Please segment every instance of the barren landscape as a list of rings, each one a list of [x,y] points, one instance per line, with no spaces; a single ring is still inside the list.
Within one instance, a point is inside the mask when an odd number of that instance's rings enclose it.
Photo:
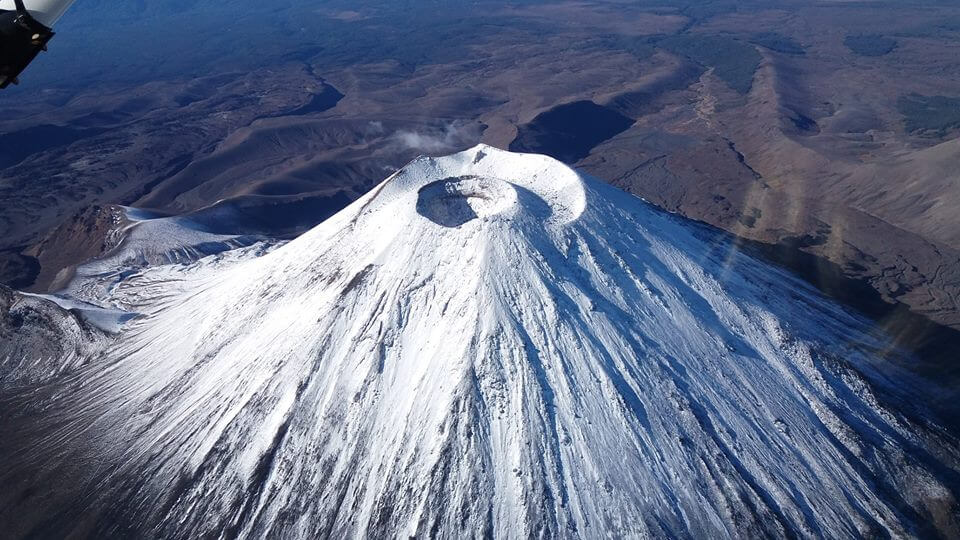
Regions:
[[[0,467],[0,536],[15,538],[918,538],[960,538],[960,82],[960,7],[955,0],[166,0],[49,0],[67,11],[48,49],[0,94]],[[47,42],[27,30],[41,0],[15,11],[7,0],[0,28],[0,75],[5,86],[20,70],[13,43],[35,54]]]
[[[98,12],[106,2],[81,2],[45,57],[24,77],[23,85],[0,96],[0,273],[7,286],[41,292],[61,287],[72,266],[110,250],[111,205],[125,205],[178,215],[224,210],[232,212],[231,232],[291,237],[331,215],[418,154],[441,155],[482,142],[502,148],[550,154],[661,207],[720,228],[743,240],[735,246],[764,254],[867,313],[942,372],[958,373],[950,347],[960,328],[960,114],[960,8],[948,2],[699,2],[680,0],[653,3],[589,0],[573,2],[385,3],[326,2],[321,9],[283,1],[268,9],[244,2],[131,3],[115,11],[116,28],[104,34]],[[236,13],[227,29],[218,28],[226,11]],[[187,35],[208,36],[193,47]],[[75,50],[98,52],[81,58]]]

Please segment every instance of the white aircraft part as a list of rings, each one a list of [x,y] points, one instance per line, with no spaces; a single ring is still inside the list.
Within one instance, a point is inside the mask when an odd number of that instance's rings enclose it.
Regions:
[[[24,4],[30,14],[38,21],[48,27],[52,27],[61,17],[74,2],[76,0],[24,0]],[[9,10],[15,10],[16,6],[14,0],[0,0],[0,9]]]

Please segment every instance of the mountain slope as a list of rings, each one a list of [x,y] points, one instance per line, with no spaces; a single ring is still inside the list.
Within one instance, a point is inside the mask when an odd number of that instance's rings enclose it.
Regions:
[[[6,387],[31,385],[83,364],[103,348],[108,340],[99,327],[80,316],[80,312],[67,309],[41,297],[16,292],[0,285],[0,394]]]
[[[143,274],[113,289],[114,300],[142,313],[95,366],[75,371],[46,387],[0,395],[0,408],[11,420],[0,426],[0,525],[17,535],[131,535],[186,539],[201,536],[306,538],[375,536],[617,537],[830,536],[953,534],[957,532],[958,441],[903,402],[908,393],[934,391],[881,359],[886,340],[870,334],[868,325],[779,269],[752,260],[707,229],[672,216],[542,156],[513,154],[482,146],[445,158],[416,160],[342,212],[299,238],[260,257],[237,257]]]

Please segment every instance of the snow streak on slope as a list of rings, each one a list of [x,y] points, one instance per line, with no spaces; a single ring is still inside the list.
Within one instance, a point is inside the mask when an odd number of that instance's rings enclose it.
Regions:
[[[0,396],[0,405],[11,420],[0,427],[0,525],[16,534],[62,534],[310,538],[327,537],[716,537],[765,535],[815,537],[898,536],[957,531],[958,446],[949,435],[881,405],[859,370],[884,387],[920,391],[920,385],[882,365],[874,353],[887,344],[868,334],[867,325],[778,269],[731,251],[711,233],[541,156],[513,154],[483,146],[442,159],[419,158],[322,226],[259,258],[147,273],[117,292],[154,298],[97,366],[27,394]]]
[[[134,208],[122,207],[126,221],[123,227],[110,233],[122,237],[118,246],[104,256],[88,262],[78,267],[68,287],[62,292],[60,302],[67,302],[66,298],[87,302],[97,303],[109,296],[112,288],[143,268],[173,264],[188,264],[207,256],[251,245],[263,239],[252,235],[227,235],[210,232],[204,225],[193,219],[177,216],[167,217]]]
[[[38,296],[15,292],[0,285],[0,394],[10,386],[27,386],[51,379],[64,372],[82,365],[104,348],[108,339],[95,325],[91,325],[79,312]]]

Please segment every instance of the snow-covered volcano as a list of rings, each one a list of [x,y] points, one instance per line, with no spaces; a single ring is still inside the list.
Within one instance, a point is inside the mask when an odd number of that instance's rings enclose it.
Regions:
[[[778,268],[754,260],[708,229],[663,212],[544,156],[513,154],[482,146],[444,158],[419,158],[324,224],[281,247],[138,274],[110,289],[115,301],[142,313],[100,357],[43,387],[5,394],[0,405],[9,420],[0,425],[0,526],[16,535],[317,538],[324,537],[555,537],[898,536],[957,531],[958,445],[946,432],[880,403],[878,386],[893,397],[922,388],[878,359],[887,343],[868,332],[868,325]]]

